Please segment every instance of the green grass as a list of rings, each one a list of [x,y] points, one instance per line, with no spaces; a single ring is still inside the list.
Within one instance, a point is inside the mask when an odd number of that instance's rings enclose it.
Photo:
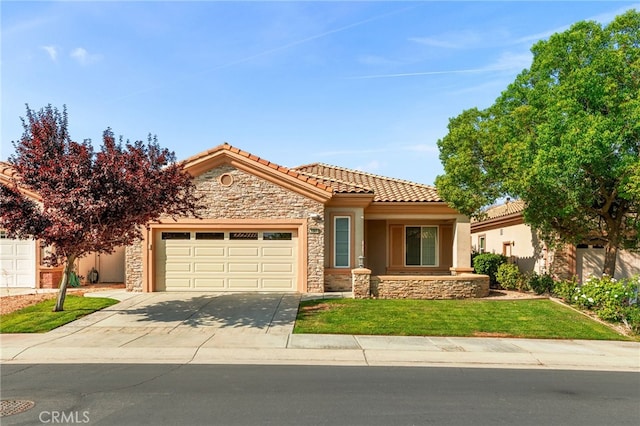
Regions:
[[[548,300],[495,301],[469,300],[415,300],[332,299],[301,302],[294,333],[419,336],[485,336],[562,339],[615,340],[628,340],[630,339],[597,322],[566,307]]]
[[[68,295],[65,300],[63,312],[51,312],[55,303],[55,299],[50,299],[8,314],[0,316],[0,333],[35,333],[46,332],[73,321],[81,317],[112,305],[119,302],[118,300],[106,298],[81,297]]]

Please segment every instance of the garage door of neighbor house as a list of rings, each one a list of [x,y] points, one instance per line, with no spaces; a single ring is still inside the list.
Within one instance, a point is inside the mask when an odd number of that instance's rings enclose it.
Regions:
[[[256,231],[178,230],[156,232],[156,291],[182,291],[189,290],[212,291],[295,291],[297,287],[297,231],[293,230]]]
[[[36,288],[36,267],[35,256],[36,250],[35,241],[31,240],[19,240],[7,239],[4,231],[0,231],[0,287],[23,287]]]

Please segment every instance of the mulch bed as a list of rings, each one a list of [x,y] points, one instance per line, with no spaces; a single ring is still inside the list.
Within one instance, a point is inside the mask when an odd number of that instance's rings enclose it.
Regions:
[[[43,292],[42,289],[33,289],[34,293],[30,294],[12,295],[0,296],[0,315],[4,315],[49,299],[57,298],[57,291],[51,292]],[[91,284],[82,286],[75,288],[71,287],[67,288],[67,295],[83,296],[86,293],[126,288],[124,284]]]

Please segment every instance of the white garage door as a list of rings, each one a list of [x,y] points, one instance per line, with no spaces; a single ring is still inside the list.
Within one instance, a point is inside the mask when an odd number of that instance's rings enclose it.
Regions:
[[[7,239],[4,231],[0,231],[0,287],[23,287],[36,288],[36,271],[35,254],[36,252],[35,241],[31,240],[17,240]]]
[[[203,231],[173,230],[156,233],[156,290],[161,291],[199,290],[204,291],[296,291],[296,281],[297,236],[295,230],[257,231]]]

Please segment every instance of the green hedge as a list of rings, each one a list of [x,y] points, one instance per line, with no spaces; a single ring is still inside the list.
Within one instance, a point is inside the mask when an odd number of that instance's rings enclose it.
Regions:
[[[490,276],[490,286],[495,289],[498,285],[496,276],[498,271],[499,266],[507,262],[507,257],[501,255],[489,253],[483,253],[473,256],[473,265],[476,273]]]

